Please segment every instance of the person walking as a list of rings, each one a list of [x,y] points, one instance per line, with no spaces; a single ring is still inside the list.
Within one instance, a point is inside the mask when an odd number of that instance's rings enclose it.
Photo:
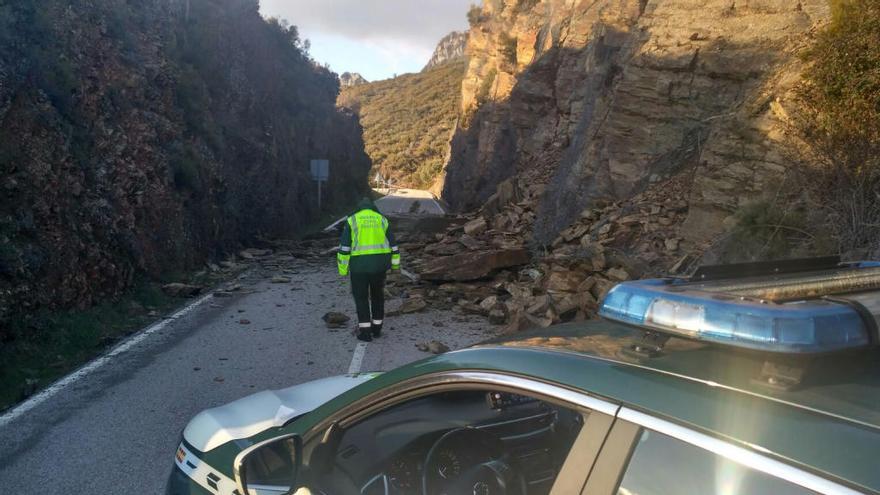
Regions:
[[[389,222],[378,210],[373,202],[368,198],[364,198],[358,205],[355,213],[347,218],[341,237],[339,251],[337,257],[338,271],[341,276],[349,275],[358,318],[357,339],[368,342],[381,335],[384,316],[384,289],[386,274],[389,269],[398,270],[400,266],[400,256],[399,249],[389,228]]]

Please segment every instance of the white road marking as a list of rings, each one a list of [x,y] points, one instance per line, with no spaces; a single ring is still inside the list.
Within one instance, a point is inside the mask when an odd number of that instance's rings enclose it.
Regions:
[[[363,342],[359,342],[355,348],[350,366],[348,370],[349,375],[356,374],[360,372],[365,353],[367,347],[367,343]]]
[[[34,396],[0,416],[0,428],[4,427],[79,380],[87,376],[108,363],[115,357],[127,351],[163,329],[170,323],[188,314],[213,297],[210,293],[193,302],[172,315],[156,323],[120,344],[107,353],[92,361],[81,368],[59,380]]]

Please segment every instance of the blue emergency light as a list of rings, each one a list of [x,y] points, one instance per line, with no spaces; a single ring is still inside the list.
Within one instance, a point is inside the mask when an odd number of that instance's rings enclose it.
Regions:
[[[880,269],[868,264],[851,266],[822,275],[810,274],[808,279],[791,276],[775,279],[743,279],[733,284],[729,281],[718,283],[700,283],[679,279],[653,279],[621,283],[612,289],[602,302],[599,313],[604,318],[665,334],[725,345],[774,353],[803,354],[823,353],[867,346],[872,343],[877,327],[875,307],[880,303],[880,293],[873,289],[880,284]],[[796,294],[790,287],[800,290],[806,287],[810,297],[777,301],[740,294],[757,293],[755,287],[766,293]],[[851,285],[858,278],[859,292],[850,297],[842,292],[840,280]],[[821,287],[833,287],[834,298],[822,293]]]

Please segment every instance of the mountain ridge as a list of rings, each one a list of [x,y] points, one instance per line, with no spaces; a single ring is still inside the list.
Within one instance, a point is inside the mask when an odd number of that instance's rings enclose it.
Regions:
[[[438,43],[429,61],[422,70],[422,72],[430,70],[443,64],[462,59],[466,56],[466,52],[468,32],[453,31],[441,39]]]

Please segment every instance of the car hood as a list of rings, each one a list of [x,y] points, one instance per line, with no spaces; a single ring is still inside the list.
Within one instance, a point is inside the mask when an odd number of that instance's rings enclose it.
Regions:
[[[186,441],[195,448],[205,453],[232,440],[248,438],[270,428],[282,426],[294,418],[311,411],[344,392],[378,375],[377,373],[331,377],[309,382],[283,389],[263,391],[221,406],[203,411],[194,417],[186,427],[183,434]]]

